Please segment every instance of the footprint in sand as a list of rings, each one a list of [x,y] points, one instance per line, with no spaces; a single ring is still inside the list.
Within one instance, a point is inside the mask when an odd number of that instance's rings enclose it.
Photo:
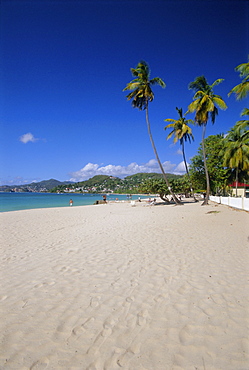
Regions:
[[[118,358],[117,363],[120,367],[125,367],[127,364],[131,359],[134,355],[138,355],[140,352],[141,343],[139,342],[140,343],[132,344],[125,352],[125,353]]]
[[[142,326],[146,325],[148,315],[148,311],[146,310],[141,311],[139,314],[138,312],[137,318],[137,322],[138,326]]]
[[[99,306],[100,304],[100,298],[102,297],[93,297],[92,299],[91,297],[90,306],[95,308]]]
[[[72,331],[72,334],[78,337],[84,332],[84,327],[83,325],[79,325],[79,326],[74,327]]]
[[[83,327],[86,329],[92,328],[91,327],[93,324],[95,320],[94,317],[90,317],[90,318],[86,320],[83,324]]]
[[[107,320],[103,325],[103,330],[99,333],[94,342],[92,346],[90,346],[87,352],[89,354],[96,354],[96,353],[106,340],[112,333],[113,332],[113,328],[116,322],[113,320]]]
[[[160,294],[158,295],[155,297],[154,296],[154,300],[156,303],[160,303],[164,301],[168,298],[168,295],[164,294],[165,295]]]
[[[47,368],[49,364],[49,359],[47,357],[43,357],[45,358],[42,358],[37,361],[31,365],[30,370],[39,370]]]

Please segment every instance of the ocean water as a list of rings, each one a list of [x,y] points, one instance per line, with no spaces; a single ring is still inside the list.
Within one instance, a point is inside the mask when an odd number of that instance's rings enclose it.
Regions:
[[[71,198],[73,201],[73,206],[93,205],[96,200],[102,200],[102,194],[78,194],[72,193],[68,194],[42,193],[0,193],[0,212],[4,212],[20,210],[31,209],[44,208],[65,207],[69,207],[69,202]],[[107,201],[114,201],[117,197],[119,201],[123,200],[127,200],[127,195],[120,195],[112,194],[107,196]],[[139,195],[132,195],[132,200],[138,199]],[[142,198],[147,198],[144,196],[140,196],[142,200]]]

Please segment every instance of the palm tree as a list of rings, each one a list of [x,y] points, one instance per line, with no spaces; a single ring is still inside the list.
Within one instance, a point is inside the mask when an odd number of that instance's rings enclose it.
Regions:
[[[194,120],[188,120],[187,121],[185,117],[183,117],[182,108],[180,108],[180,109],[176,107],[176,109],[179,115],[179,117],[177,120],[168,118],[168,119],[163,120],[167,122],[173,122],[164,127],[164,129],[172,128],[172,130],[168,135],[166,140],[170,139],[174,134],[174,143],[175,143],[179,140],[182,148],[182,152],[186,171],[189,181],[191,192],[193,193],[193,197],[195,201],[197,201],[194,196],[193,188],[192,185],[190,177],[186,160],[184,144],[185,143],[183,142],[188,140],[191,144],[191,140],[194,140],[194,137],[192,133],[192,129],[189,126],[189,124],[194,124]]]
[[[242,82],[234,87],[229,93],[228,96],[229,96],[233,93],[235,93],[237,101],[238,100],[240,100],[244,98],[248,95],[249,91],[249,62],[247,63],[243,63],[237,66],[237,67],[234,69],[240,73],[240,77],[243,78]],[[248,59],[249,61],[249,56]]]
[[[249,93],[249,62],[247,63],[243,63],[239,65],[234,69],[239,72],[240,72],[240,76],[241,78],[245,77],[244,78],[240,84],[235,86],[229,93],[228,96],[229,96],[233,93],[237,94],[236,95],[236,100],[241,100],[246,97]],[[241,120],[237,122],[235,127],[240,130],[247,130],[247,137],[249,136],[249,132],[248,130],[249,124],[249,120]],[[249,116],[249,110],[248,108],[244,108],[241,113],[241,116]],[[249,56],[248,59],[249,61]]]
[[[242,130],[245,130],[246,132],[247,137],[249,137],[249,120],[239,120],[241,121],[237,121],[235,127],[236,127]],[[249,110],[248,108],[244,108],[241,114],[241,116],[249,116]]]
[[[151,86],[158,85],[164,88],[166,85],[162,79],[158,77],[150,79],[150,72],[148,64],[144,61],[140,61],[136,68],[131,68],[131,72],[135,79],[128,83],[126,87],[122,91],[131,90],[133,91],[127,95],[127,99],[130,100],[132,99],[132,106],[141,110],[146,110],[146,120],[149,137],[157,160],[165,181],[172,196],[176,204],[182,204],[175,195],[171,189],[170,184],[168,180],[161,162],[158,155],[151,132],[148,110],[148,104],[153,101],[154,95]]]
[[[223,165],[231,168],[236,170],[236,195],[237,197],[238,178],[239,170],[245,171],[249,171],[249,142],[248,131],[244,131],[240,126],[235,125],[229,132],[225,139],[226,147],[224,155],[224,160]]]
[[[189,89],[193,89],[195,91],[194,100],[188,107],[188,112],[195,112],[195,122],[203,128],[202,133],[202,145],[204,164],[206,179],[206,184],[207,188],[206,192],[206,196],[202,205],[208,204],[210,189],[209,177],[208,172],[206,160],[205,145],[204,141],[205,137],[206,128],[210,113],[212,125],[214,124],[216,116],[218,113],[218,107],[222,109],[226,109],[227,107],[221,96],[214,94],[213,89],[216,85],[220,84],[224,79],[218,79],[210,86],[204,76],[198,76],[194,81],[189,84]]]

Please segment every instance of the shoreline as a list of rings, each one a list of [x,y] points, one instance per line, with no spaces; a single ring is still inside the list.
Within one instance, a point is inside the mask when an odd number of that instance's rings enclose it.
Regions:
[[[74,202],[73,206],[75,207],[89,205],[93,205],[97,199],[98,201],[102,200],[103,194],[84,194],[72,193],[74,194],[67,193],[63,194],[43,193],[3,193],[0,197],[0,213],[10,212],[20,210],[34,209],[38,209],[63,208],[67,208],[69,205],[69,200],[72,198]],[[124,194],[116,194],[110,197],[110,201],[114,201],[117,196],[121,200],[127,200],[126,195]],[[133,194],[133,200],[139,197],[146,197],[143,195]]]
[[[142,202],[134,207],[128,202],[114,202],[108,205],[46,208],[6,212],[1,213],[1,238],[3,249],[1,272],[4,283],[0,297],[1,305],[0,341],[1,345],[0,366],[7,370],[50,369],[103,369],[174,370],[198,368],[231,370],[247,368],[249,364],[248,315],[248,231],[249,213],[215,204],[201,207],[200,203],[190,203],[180,208],[173,204],[166,206],[150,206]]]

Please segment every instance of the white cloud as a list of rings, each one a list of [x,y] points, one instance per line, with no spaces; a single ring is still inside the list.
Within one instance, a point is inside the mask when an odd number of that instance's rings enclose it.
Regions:
[[[174,170],[173,173],[177,175],[184,175],[186,172],[185,164],[183,160],[182,162],[180,162]],[[187,165],[188,166],[189,166],[188,162]]]
[[[11,186],[16,185],[22,185],[29,184],[33,182],[38,182],[42,180],[38,178],[36,179],[30,178],[26,178],[19,176],[14,177],[0,178],[0,185],[7,185]]]
[[[138,173],[144,172],[149,173],[155,172],[159,173],[161,172],[157,162],[155,159],[151,159],[149,162],[140,165],[135,162],[132,163],[127,166],[115,165],[110,165],[102,166],[97,164],[89,163],[82,168],[78,171],[70,173],[70,181],[76,181],[74,182],[82,181],[86,180],[96,175],[108,175],[121,178]],[[169,161],[162,163],[164,168],[165,172],[171,172],[172,174],[175,164],[173,164]]]
[[[27,133],[23,135],[19,138],[20,141],[25,144],[29,142],[34,142],[40,139],[35,138],[33,134],[31,133]]]
[[[176,153],[179,155],[182,155],[183,153],[181,149],[179,148]]]

